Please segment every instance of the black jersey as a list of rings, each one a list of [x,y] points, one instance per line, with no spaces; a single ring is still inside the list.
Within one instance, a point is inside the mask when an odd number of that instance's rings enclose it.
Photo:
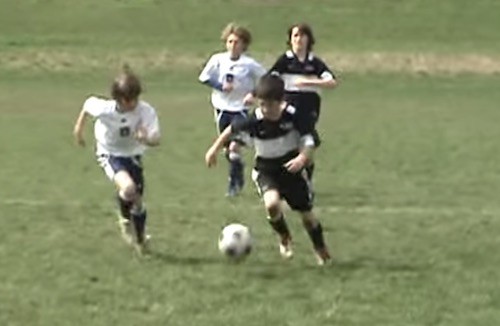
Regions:
[[[319,58],[312,53],[308,54],[304,62],[300,61],[292,51],[290,49],[280,56],[272,67],[269,72],[279,74],[285,82],[285,99],[300,111],[313,111],[319,115],[321,100],[318,87],[308,86],[296,86],[295,81],[300,78],[308,77],[312,76],[323,79],[337,79],[330,68]]]
[[[284,170],[283,165],[291,159],[298,155],[302,146],[314,146],[314,141],[312,135],[314,128],[310,121],[298,118],[296,108],[288,104],[282,111],[280,118],[275,121],[265,119],[260,108],[255,109],[253,113],[248,118],[244,120],[235,121],[232,125],[233,132],[247,132],[252,139],[255,147],[256,169],[264,171],[279,171]]]

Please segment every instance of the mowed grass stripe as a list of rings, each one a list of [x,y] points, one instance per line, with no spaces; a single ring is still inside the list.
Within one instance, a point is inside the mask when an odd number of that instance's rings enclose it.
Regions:
[[[168,50],[149,50],[145,52],[130,50],[118,52],[88,52],[65,50],[36,49],[17,51],[4,51],[0,57],[0,69],[13,70],[49,70],[55,72],[81,72],[99,69],[114,69],[124,63],[128,63],[136,69],[143,72],[159,72],[169,70],[193,70],[200,69],[208,57],[191,53],[178,53]],[[416,73],[439,74],[455,74],[470,73],[484,75],[491,75],[500,73],[500,55],[491,55],[475,53],[445,54],[440,54],[429,52],[408,53],[402,52],[364,52],[358,53],[327,51],[318,51],[319,55],[331,66],[337,71],[344,72],[371,73]],[[265,53],[259,52],[251,54],[267,66],[271,65],[280,53]]]

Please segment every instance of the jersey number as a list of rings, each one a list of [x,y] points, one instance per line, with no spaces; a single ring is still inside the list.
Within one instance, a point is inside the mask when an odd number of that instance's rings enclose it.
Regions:
[[[121,137],[126,137],[130,136],[130,127],[122,127],[119,129],[119,133]]]

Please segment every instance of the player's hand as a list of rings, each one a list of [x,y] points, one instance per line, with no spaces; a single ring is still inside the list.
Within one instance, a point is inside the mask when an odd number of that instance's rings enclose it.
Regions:
[[[229,83],[225,81],[224,80],[222,87],[222,91],[227,93],[232,91],[234,88],[234,87],[233,83]]]
[[[299,155],[285,163],[284,166],[288,171],[292,173],[296,173],[300,171],[301,169],[305,167],[308,161],[307,157],[305,155],[299,154]]]
[[[207,152],[205,155],[205,162],[206,164],[209,168],[215,166],[217,163],[217,152],[215,148],[211,147]]]
[[[74,134],[74,137],[77,144],[78,145],[82,147],[85,147],[86,143],[84,139],[82,131],[78,130],[75,130],[73,134]]]
[[[252,93],[248,93],[243,99],[243,104],[246,106],[253,105],[255,101],[255,98]]]
[[[139,142],[143,144],[146,144],[148,140],[148,133],[146,129],[141,125],[139,125],[136,130],[134,136],[135,139]]]

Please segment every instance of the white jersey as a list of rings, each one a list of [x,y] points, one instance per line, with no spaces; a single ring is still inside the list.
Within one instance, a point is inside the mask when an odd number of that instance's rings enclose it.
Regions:
[[[84,103],[83,108],[86,112],[95,118],[94,132],[96,141],[96,151],[98,155],[105,154],[128,157],[143,154],[147,146],[140,143],[134,138],[134,134],[138,127],[141,126],[146,129],[149,135],[155,135],[159,136],[160,132],[158,117],[154,108],[144,101],[139,101],[137,106],[133,111],[127,112],[121,112],[117,111],[117,104],[115,100],[108,100],[95,97],[89,97]]]
[[[231,92],[224,92],[214,89],[213,90],[211,98],[212,105],[219,110],[235,112],[247,109],[249,108],[243,102],[244,97],[254,89],[259,78],[267,72],[257,61],[250,57],[242,54],[238,60],[231,60],[229,52],[222,52],[212,55],[199,76],[199,80],[204,83],[210,80],[216,81],[222,84],[226,79],[228,75],[232,77],[233,89]]]

